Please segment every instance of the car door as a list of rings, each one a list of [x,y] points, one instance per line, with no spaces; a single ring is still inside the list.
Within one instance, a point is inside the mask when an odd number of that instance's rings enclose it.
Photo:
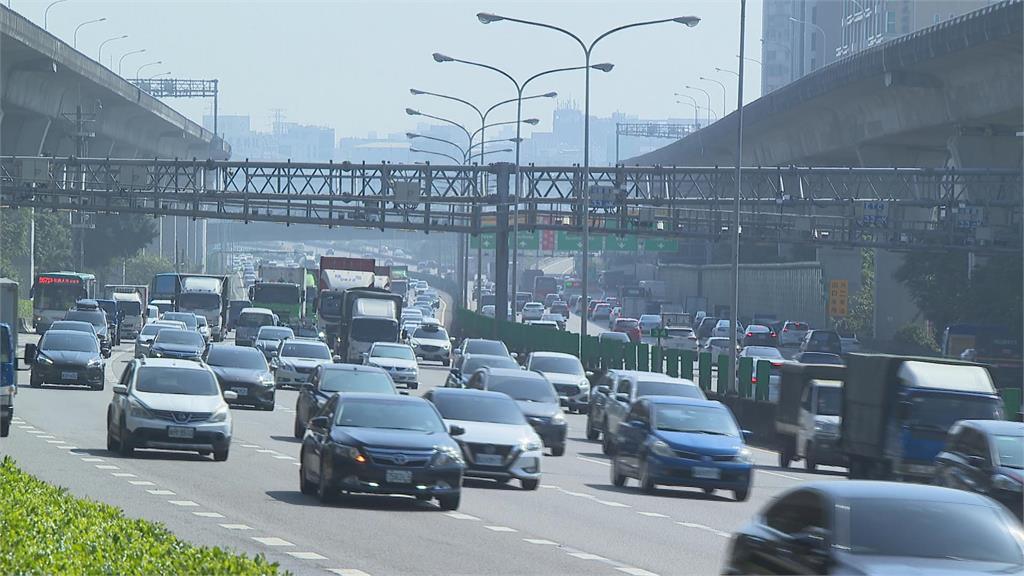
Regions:
[[[110,408],[110,417],[108,425],[115,434],[119,431],[119,424],[127,408],[128,394],[118,394],[114,393],[112,398]],[[130,386],[135,369],[136,363],[133,361],[128,363],[123,372],[118,384],[124,386],[130,394]]]
[[[768,538],[761,542],[749,542],[755,567],[751,572],[767,574],[820,574],[825,567],[820,562],[820,557],[812,557],[806,548],[796,540],[797,535],[815,532],[827,535],[830,524],[825,498],[815,490],[796,490],[780,499],[765,512],[764,521]]]
[[[316,406],[317,402],[315,396],[316,390],[318,389],[322,367],[317,366],[310,378],[309,385],[300,385],[296,405],[296,416],[300,422],[304,422],[308,421],[311,408]]]
[[[645,442],[650,431],[650,413],[648,401],[638,400],[632,405],[619,426],[616,438],[616,453],[614,457],[619,458],[619,463],[629,470],[635,470],[639,467],[640,451]]]
[[[330,425],[325,429],[308,426],[303,442],[304,450],[302,451],[306,472],[319,480],[320,459],[330,432]],[[314,413],[312,417],[321,416],[327,416],[329,421],[333,422],[335,412],[340,396],[334,395],[320,410]]]
[[[806,457],[806,447],[809,439],[808,435],[814,433],[814,417],[815,387],[811,385],[806,385],[803,390],[800,403],[799,426],[796,442],[796,454],[802,457]]]
[[[992,469],[991,452],[987,437],[979,430],[965,426],[963,433],[963,441],[964,463],[961,474],[962,489],[983,493],[987,491],[987,477],[991,475],[985,471]]]
[[[633,382],[627,378],[622,378],[617,383],[613,394],[606,407],[606,420],[608,428],[608,432],[614,437],[617,432],[618,424],[622,421],[629,409],[629,402],[619,400],[619,395],[624,394],[627,399],[632,398]]]
[[[609,400],[609,395],[598,391],[597,388],[602,386],[607,387],[610,394],[613,390],[614,384],[614,372],[607,372],[599,377],[593,385],[592,400],[588,416],[591,422],[603,423],[605,414],[605,409]]]

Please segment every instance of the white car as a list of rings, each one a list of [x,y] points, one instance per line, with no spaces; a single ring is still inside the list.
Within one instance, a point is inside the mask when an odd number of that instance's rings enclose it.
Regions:
[[[435,405],[447,425],[457,425],[464,429],[464,434],[454,437],[462,449],[465,460],[464,477],[492,478],[501,483],[514,479],[518,480],[524,490],[537,490],[541,479],[542,441],[526,419],[516,402],[503,393],[478,390],[450,388],[435,388],[423,396]]]
[[[639,319],[639,328],[642,335],[649,335],[652,329],[661,327],[662,320],[660,315],[652,314],[642,314]]]
[[[401,317],[401,321],[404,323],[410,321],[422,322],[424,318],[424,314],[421,310],[414,308],[405,308],[402,312]]]
[[[287,387],[293,387],[297,388],[308,381],[317,367],[322,364],[328,364],[332,362],[332,355],[330,349],[325,343],[315,340],[288,339],[283,341],[277,355],[272,358],[271,365],[274,371],[275,384],[278,388]]]
[[[679,326],[670,326],[665,328],[667,336],[661,339],[662,345],[666,349],[698,351],[698,340],[692,328]],[[657,338],[650,338],[652,342],[657,343]]]
[[[484,305],[481,309],[480,313],[483,316],[491,318],[495,318],[495,305]]]
[[[542,302],[528,302],[523,307],[521,313],[522,322],[526,322],[534,320],[540,320],[545,312],[545,308]]]
[[[419,377],[418,364],[412,347],[406,344],[378,342],[372,345],[370,349],[364,356],[364,364],[381,368],[389,374],[396,385],[403,384],[409,389],[417,389]]]
[[[705,350],[711,353],[715,357],[722,354],[726,355],[730,355],[730,346],[736,347],[735,341],[730,341],[730,339],[725,337],[713,337],[708,339],[705,345]]]
[[[584,413],[589,406],[590,386],[587,374],[579,358],[570,354],[551,352],[533,352],[526,359],[526,369],[542,374],[554,387],[559,397],[561,405],[571,412]]]
[[[799,346],[809,329],[809,325],[805,322],[791,321],[786,321],[779,335],[779,342],[781,346]]]
[[[449,366],[451,362],[451,342],[447,331],[438,323],[432,322],[422,324],[411,334],[409,343],[412,347],[416,357],[425,360],[442,362],[443,366]]]
[[[205,342],[209,343],[211,336],[211,332],[207,320],[204,316],[196,314],[197,328],[199,332],[203,337]]]
[[[730,320],[726,319],[719,319],[712,331],[712,337],[730,337]],[[739,338],[742,329],[737,329],[735,336]]]
[[[181,360],[147,358],[134,360],[127,366],[119,384],[113,387],[114,394],[107,411],[107,450],[116,450],[123,456],[131,456],[136,448],[146,448],[197,452],[201,455],[213,454],[215,461],[225,461],[228,457],[232,434],[232,422],[230,410],[226,400],[237,400],[237,394],[230,390],[222,392],[213,371],[204,364]]]
[[[781,373],[780,368],[786,361],[782,354],[777,348],[765,346],[745,346],[739,354],[740,359],[747,357],[753,358],[753,383],[757,385],[757,377],[760,363],[769,363],[769,401],[774,402],[778,400],[779,389],[781,378]]]

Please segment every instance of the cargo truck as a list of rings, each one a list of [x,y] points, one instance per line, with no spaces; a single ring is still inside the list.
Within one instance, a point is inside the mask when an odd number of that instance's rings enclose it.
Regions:
[[[301,327],[305,305],[305,297],[306,273],[304,268],[297,266],[285,266],[269,264],[264,264],[259,267],[259,279],[249,289],[250,299],[254,306],[267,308],[273,311],[278,317],[281,323],[289,326],[296,330]]]
[[[218,342],[223,341],[226,332],[227,316],[229,304],[229,280],[227,276],[188,274],[180,274],[179,289],[174,301],[176,311],[193,313],[206,318],[210,333],[211,340]]]
[[[782,364],[779,393],[775,414],[776,445],[778,450],[780,467],[788,467],[793,460],[803,460],[807,469],[812,471],[819,465],[846,466],[846,459],[839,445],[839,435],[841,419],[843,381],[846,377],[845,366],[802,364]]]
[[[845,380],[842,389],[842,418],[840,424],[840,447],[848,463],[850,478],[862,479],[931,481],[934,470],[934,459],[944,446],[949,428],[958,420],[1002,419],[1002,404],[986,368],[977,364],[943,359],[882,355],[848,354]]]
[[[120,337],[134,339],[142,329],[145,323],[148,287],[143,285],[105,285],[104,290],[106,298],[115,301],[121,317],[119,324]]]
[[[399,321],[404,300],[402,296],[380,288],[352,288],[345,291],[343,296],[337,353],[347,363],[361,363],[363,354],[367,352],[375,342],[398,342],[400,338]]]
[[[372,288],[374,281],[375,263],[374,259],[322,256],[320,260],[317,305],[317,327],[323,338],[332,349],[336,348],[340,334],[339,329],[343,307],[343,298],[345,291],[354,288]]]
[[[392,293],[401,295],[403,298],[407,298],[409,288],[408,279],[408,266],[402,265],[392,265],[390,273],[391,285],[390,289]]]

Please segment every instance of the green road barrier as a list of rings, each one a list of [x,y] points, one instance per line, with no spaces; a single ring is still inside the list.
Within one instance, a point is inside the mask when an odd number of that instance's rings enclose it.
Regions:
[[[757,364],[757,382],[755,390],[755,399],[761,401],[768,401],[769,397],[769,393],[771,370],[771,363],[767,361],[762,361]]]
[[[680,353],[676,350],[668,349],[665,354],[666,374],[671,377],[680,377],[679,369]]]
[[[1017,419],[1017,414],[1020,412],[1022,403],[1022,391],[1018,388],[1002,388],[999,392],[1004,404],[1004,418],[1013,421]]]
[[[748,397],[746,396],[742,396],[744,390],[749,390],[751,385],[753,373],[753,358],[747,357],[739,359],[737,371],[738,385],[742,397]]]
[[[729,368],[730,366],[730,359],[728,355],[720,354],[717,359],[717,376],[716,389],[719,395],[723,395],[727,393],[730,388],[728,381],[731,372]]]
[[[698,352],[687,350],[681,352],[679,377],[682,378],[693,381],[693,365],[697,358]]]
[[[639,343],[637,346],[637,370],[642,371],[650,371],[650,346],[644,343]]]
[[[701,352],[698,356],[699,386],[706,392],[711,390],[712,370],[712,358],[710,352]]]
[[[637,345],[631,343],[623,345],[625,353],[624,364],[624,368],[627,370],[637,370]]]
[[[659,373],[666,373],[665,366],[663,349],[659,346],[656,346],[651,348],[651,371]]]

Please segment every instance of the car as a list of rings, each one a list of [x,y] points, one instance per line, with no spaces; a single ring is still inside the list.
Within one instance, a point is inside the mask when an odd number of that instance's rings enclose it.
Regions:
[[[653,395],[676,396],[702,399],[706,398],[703,392],[692,380],[671,377],[661,373],[626,370],[609,370],[598,379],[597,386],[593,387],[586,423],[586,435],[589,440],[596,440],[600,437],[602,441],[602,451],[607,455],[611,455],[615,449],[614,443],[616,430],[626,416],[632,403],[641,397]]]
[[[287,327],[271,325],[267,325],[259,328],[254,339],[253,346],[264,354],[265,358],[269,361],[276,355],[283,341],[295,337],[293,330]]]
[[[793,355],[793,360],[798,363],[805,364],[817,364],[840,365],[845,365],[841,356],[835,354],[822,352],[801,352]]]
[[[333,359],[330,348],[324,343],[316,340],[287,339],[283,341],[277,355],[272,359],[271,364],[274,371],[275,385],[280,388],[296,388],[307,382],[314,371],[319,365],[332,363]]]
[[[514,302],[514,308],[517,312],[521,312],[523,308],[527,303],[531,302],[532,294],[531,292],[516,292]]]
[[[779,344],[782,346],[799,346],[809,329],[809,325],[805,322],[797,321],[786,321],[782,326],[779,336]]]
[[[105,313],[97,307],[93,309],[78,309],[66,311],[63,320],[87,322],[93,326],[97,340],[98,339],[101,352],[104,357],[110,357],[113,343]]]
[[[411,336],[422,325],[419,321],[407,320],[401,325],[400,332],[400,341],[407,344]]]
[[[468,388],[501,392],[505,393],[518,403],[527,420],[541,438],[545,447],[550,447],[554,456],[563,456],[565,449],[568,426],[562,412],[559,398],[552,384],[540,374],[516,369],[496,368],[485,367],[476,371],[469,379],[467,383]]]
[[[434,318],[435,312],[432,306],[425,304],[420,304],[415,306],[411,309],[420,311],[423,315],[424,318]]]
[[[409,343],[412,347],[416,358],[421,358],[426,361],[439,361],[445,366],[451,366],[451,340],[444,327],[437,323],[427,323],[420,326],[411,334]]]
[[[711,353],[715,357],[722,355],[730,355],[730,348],[736,348],[737,344],[726,337],[712,337],[707,339],[704,348],[704,350]]]
[[[237,320],[242,310],[251,306],[251,302],[247,300],[231,300],[229,303],[228,313],[226,326],[227,330],[234,330]]]
[[[653,493],[659,484],[700,488],[708,496],[716,490],[731,490],[736,501],[748,500],[753,478],[753,459],[751,451],[745,446],[744,437],[729,409],[719,402],[701,399],[654,395],[640,398],[631,405],[628,415],[617,429],[610,469],[611,483],[617,487],[625,486],[628,478],[637,478],[641,492]]]
[[[840,333],[840,346],[843,354],[847,354],[860,352],[862,348],[861,343],[856,335],[852,333],[848,334]]]
[[[627,344],[632,342],[628,334],[620,332],[614,332],[611,331],[598,334],[598,338],[599,342],[606,342],[606,341],[622,343],[623,344]]]
[[[67,330],[81,332],[91,335],[95,338],[96,336],[96,331],[94,326],[89,322],[70,320],[58,320],[51,323],[48,330]]]
[[[700,319],[695,331],[699,340],[705,340],[712,337],[712,333],[719,319],[718,317],[709,316],[705,316]]]
[[[558,314],[567,319],[569,316],[569,308],[568,303],[562,300],[558,300],[553,302],[549,308],[549,312],[553,314]]]
[[[196,315],[197,325],[197,330],[208,344],[210,342],[211,334],[207,319],[201,315]]]
[[[730,337],[730,319],[719,319],[714,326],[711,335],[713,337]],[[734,336],[737,341],[743,336],[742,326],[737,326]]]
[[[447,427],[434,405],[421,398],[389,394],[346,393],[334,395],[314,418],[309,420],[300,451],[300,491],[307,495],[316,494],[322,503],[332,503],[340,492],[411,495],[420,500],[437,499],[441,510],[456,510],[459,506],[464,465],[461,448],[452,437],[464,433],[460,427]]]
[[[169,358],[201,362],[206,348],[206,343],[199,333],[191,330],[166,329],[159,331],[149,347],[148,357],[155,358]]]
[[[777,335],[770,327],[762,325],[752,324],[747,326],[742,338],[742,346],[779,346]]]
[[[301,385],[296,402],[294,425],[294,436],[298,439],[303,438],[308,420],[316,415],[334,394],[356,392],[360,393],[399,394],[393,381],[386,371],[377,367],[353,364],[322,364],[317,366],[308,382]]]
[[[632,318],[618,317],[613,326],[612,331],[626,334],[630,342],[635,343],[639,343],[642,337],[642,333],[639,326],[639,320]]]
[[[414,321],[421,324],[424,319],[424,315],[422,311],[418,309],[414,308],[404,308],[401,314],[401,320],[403,323],[407,321]]]
[[[541,317],[539,321],[542,322],[553,322],[559,330],[565,330],[566,326],[566,319],[563,315],[556,313],[544,313]]]
[[[490,318],[495,318],[495,306],[492,304],[488,305],[484,305],[479,312],[484,316]]]
[[[376,342],[371,347],[369,351],[364,354],[364,365],[379,367],[387,372],[395,383],[404,385],[409,389],[417,389],[419,382],[419,370],[415,354],[411,346],[398,343]]]
[[[570,354],[551,352],[533,352],[527,356],[525,367],[544,376],[554,387],[559,397],[560,404],[571,412],[584,413],[589,406],[590,384],[588,378],[589,374],[585,371],[579,358]]]
[[[843,353],[842,344],[839,334],[833,330],[823,330],[817,329],[808,331],[805,336],[800,345],[800,352],[825,352],[839,355]]]
[[[616,306],[611,309],[609,314],[608,321],[608,326],[609,330],[613,330],[617,319],[622,317],[622,306]]]
[[[554,321],[546,320],[533,320],[526,323],[529,325],[543,328],[547,328],[553,330],[560,330],[558,323]]]
[[[230,405],[248,405],[262,410],[273,411],[275,406],[275,379],[263,355],[255,349],[224,344],[212,344],[209,349],[205,361],[212,370],[222,391],[233,391],[237,398],[226,402]]]
[[[264,327],[269,327],[276,326],[276,318],[274,314],[270,309],[258,307],[251,307],[242,309],[235,324],[235,344],[241,346],[254,346],[259,330]]]
[[[697,338],[692,328],[680,326],[669,326],[664,329],[666,335],[661,340],[661,344],[665,349],[697,351],[699,346]]]
[[[119,346],[121,342],[120,335],[120,329],[123,313],[120,308],[118,301],[110,299],[97,299],[95,301],[99,309],[103,311],[106,317],[108,325],[108,333],[111,337],[114,346]],[[94,308],[80,308],[92,310]]]
[[[222,391],[212,370],[204,364],[174,359],[143,358],[129,361],[114,392],[106,414],[107,451],[116,451],[122,456],[131,456],[138,448],[197,452],[201,455],[212,454],[215,461],[221,462],[228,459],[232,434],[232,419],[227,401],[238,400],[234,391]]]
[[[423,397],[436,406],[446,424],[463,428],[464,434],[456,438],[466,463],[464,475],[468,477],[490,478],[502,483],[513,479],[518,480],[524,490],[537,490],[541,479],[542,442],[515,402],[505,394],[497,392],[440,388],[429,391]]]
[[[990,497],[1007,507],[1019,520],[1024,519],[1024,499],[1021,494],[1024,483],[1024,423],[994,420],[963,420],[955,423],[948,432],[945,449],[936,456],[935,485],[970,491]]]
[[[560,296],[558,293],[551,293],[547,294],[546,293],[543,303],[546,308],[550,308],[553,303],[559,300]]]
[[[801,484],[782,493],[758,512],[750,522],[731,536],[722,574],[943,574],[1020,573],[1023,563],[1024,536],[1018,523],[1002,506],[985,496],[948,488],[909,483],[852,480],[843,482],[820,481]]]
[[[466,387],[469,377],[477,370],[483,367],[518,369],[520,368],[519,364],[509,356],[503,355],[499,355],[477,354],[475,353],[466,355],[460,367],[452,367],[446,380],[445,387],[462,388]]]
[[[595,304],[593,311],[590,315],[590,320],[595,321],[603,320],[607,321],[609,317],[611,309],[610,305],[604,302]]]
[[[539,302],[528,302],[523,307],[521,313],[521,319],[524,323],[528,321],[536,320],[540,320],[545,311],[544,303]]]
[[[650,335],[651,330],[662,327],[662,319],[660,315],[654,314],[642,314],[638,321],[641,332],[645,335]]]
[[[164,320],[173,320],[183,322],[188,330],[197,331],[198,333],[198,319],[196,314],[189,312],[166,312],[160,317]]]
[[[185,330],[184,324],[177,322],[173,324],[169,322],[155,321],[145,325],[135,340],[134,349],[134,357],[139,358],[149,356],[149,351],[153,341],[159,332],[166,329],[179,330]]]
[[[30,384],[31,388],[39,388],[45,384],[76,385],[87,385],[93,390],[103,390],[105,380],[105,363],[96,337],[83,331],[57,330],[50,328],[43,335],[37,345],[26,345],[26,362],[31,364]]]
[[[777,401],[781,379],[781,367],[786,361],[782,354],[777,348],[768,346],[746,346],[738,353],[738,358],[753,358],[753,369],[752,384],[758,384],[759,365],[763,363],[768,363],[769,367],[769,399],[772,403]]]
[[[453,366],[461,369],[461,363],[465,356],[469,354],[480,354],[504,356],[515,359],[515,355],[510,353],[504,343],[499,340],[494,340],[471,338],[467,338],[462,341],[461,345],[453,351]]]

